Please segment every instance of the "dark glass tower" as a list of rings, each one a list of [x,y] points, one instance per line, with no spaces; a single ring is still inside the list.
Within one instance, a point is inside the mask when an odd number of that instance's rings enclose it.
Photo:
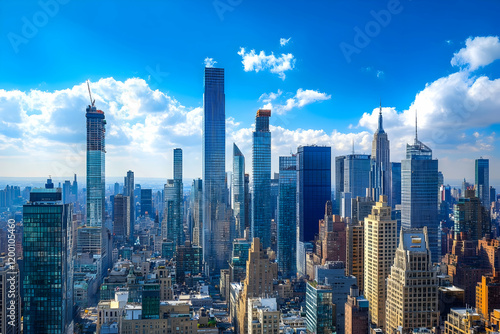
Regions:
[[[318,221],[324,217],[325,203],[331,200],[331,148],[318,146],[302,146],[298,148],[297,159],[297,190],[296,194],[297,198],[297,237],[299,241],[304,242],[314,241],[314,237],[319,231]]]
[[[61,204],[61,188],[53,189],[34,189],[30,195],[30,202],[23,206],[23,217],[24,229],[23,238],[24,280],[23,284],[24,294],[24,333],[65,333],[72,320],[73,302],[72,235],[71,228],[72,204]]]
[[[269,119],[271,115],[271,110],[258,110],[256,116],[256,126],[253,135],[252,166],[253,176],[252,217],[251,224],[252,238],[259,238],[262,244],[263,250],[271,246],[271,215],[270,190],[271,168],[271,134],[269,130]]]
[[[489,159],[480,158],[475,160],[475,184],[476,196],[480,199],[483,206],[489,209],[491,203],[489,191],[490,191],[489,182]]]
[[[439,227],[438,210],[438,160],[432,158],[432,150],[424,144],[418,140],[417,133],[413,145],[407,144],[406,151],[406,159],[402,160],[401,165],[401,202],[402,206],[401,217],[401,224],[403,228],[420,228],[427,227],[428,231],[430,249],[433,263],[438,262],[440,253],[438,234]]]
[[[203,258],[207,275],[219,273],[220,269],[227,268],[230,255],[229,224],[225,211],[227,207],[225,183],[225,105],[224,82],[224,69],[208,67],[205,69],[204,88],[204,110],[202,140],[202,151],[203,209]]]
[[[162,233],[164,238],[167,238],[172,241],[176,247],[184,245],[183,215],[182,208],[183,193],[182,184],[182,149],[174,149],[174,179],[169,179],[165,185],[164,190],[164,219],[166,230]]]
[[[391,165],[391,198],[390,205],[394,210],[395,206],[401,204],[401,163],[399,162],[392,162]]]
[[[135,211],[135,200],[134,191],[135,187],[134,182],[134,171],[129,170],[126,177],[124,179],[124,191],[123,189],[124,196],[129,196],[130,225],[128,229],[129,231],[129,240],[132,244],[134,240]]]
[[[391,172],[390,157],[390,145],[387,134],[383,128],[382,109],[380,104],[378,124],[378,128],[374,135],[372,146],[371,160],[370,181],[370,195],[374,201],[378,200],[380,195],[386,195],[391,198],[390,192],[391,190],[391,180],[390,176]]]
[[[149,217],[153,217],[152,195],[152,189],[141,189],[141,216],[145,217],[147,214]]]
[[[296,164],[296,155],[284,156],[279,157],[279,179],[278,202],[277,240],[277,250],[278,268],[283,277],[293,277],[296,273],[296,223],[297,219],[296,214],[297,171]]]
[[[241,238],[244,236],[245,224],[245,212],[246,214],[245,205],[245,158],[244,156],[236,144],[233,143],[233,169],[232,190],[232,194],[233,214],[235,218],[235,238]]]

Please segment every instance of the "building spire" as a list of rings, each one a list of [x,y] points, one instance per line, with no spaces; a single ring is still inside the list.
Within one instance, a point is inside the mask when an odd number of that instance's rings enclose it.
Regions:
[[[381,99],[380,101],[379,111],[378,124],[378,128],[377,132],[379,133],[383,133],[384,132],[383,127],[382,109],[381,104]]]

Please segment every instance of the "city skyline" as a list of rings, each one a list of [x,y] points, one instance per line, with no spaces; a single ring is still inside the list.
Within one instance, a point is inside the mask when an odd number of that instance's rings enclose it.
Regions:
[[[137,174],[167,179],[172,172],[170,149],[181,147],[186,159],[185,178],[201,177],[201,130],[203,91],[203,68],[206,64],[224,68],[226,75],[226,170],[231,171],[231,147],[235,142],[246,157],[251,156],[253,117],[258,108],[270,108],[275,116],[269,121],[272,138],[272,172],[278,172],[278,157],[295,152],[299,145],[332,145],[332,157],[351,153],[353,140],[356,153],[370,154],[372,136],[377,127],[378,107],[381,98],[385,129],[391,140],[391,161],[401,161],[406,143],[410,143],[415,110],[419,110],[420,137],[433,149],[446,179],[456,183],[464,177],[471,181],[474,177],[474,160],[480,157],[491,159],[491,166],[498,165],[497,131],[500,83],[498,62],[500,42],[492,26],[477,21],[493,14],[494,3],[470,9],[471,23],[458,27],[459,17],[440,23],[437,13],[428,20],[442,30],[439,34],[426,30],[413,37],[413,43],[426,43],[426,51],[413,52],[408,41],[403,41],[400,49],[394,49],[393,41],[402,39],[405,30],[415,23],[415,13],[422,13],[424,4],[402,1],[386,26],[379,24],[379,33],[369,39],[368,45],[346,57],[345,45],[356,46],[356,26],[362,29],[382,11],[387,11],[387,4],[361,4],[356,8],[337,8],[338,4],[318,3],[305,11],[322,9],[334,19],[339,15],[335,9],[349,9],[346,19],[340,22],[330,22],[332,33],[313,30],[318,26],[304,27],[306,33],[318,32],[311,42],[287,19],[277,19],[283,25],[262,39],[246,34],[222,48],[215,48],[206,42],[186,59],[162,52],[156,44],[150,47],[163,57],[138,55],[137,60],[126,59],[104,68],[95,58],[85,59],[74,56],[75,69],[64,72],[57,68],[50,73],[41,68],[26,79],[15,78],[13,70],[22,66],[29,70],[25,57],[31,52],[39,52],[45,39],[58,36],[57,28],[63,21],[74,17],[81,5],[72,3],[59,6],[58,13],[29,40],[15,49],[8,37],[1,41],[7,52],[0,55],[4,75],[0,82],[0,100],[5,103],[0,112],[4,119],[0,141],[0,154],[5,157],[3,176],[69,177],[74,173],[84,176],[84,106],[89,103],[85,81],[89,77],[95,101],[106,114],[108,129],[107,177],[121,176],[129,169]],[[213,33],[228,30],[256,17],[258,4],[242,3],[221,15],[213,5],[201,4],[191,13]],[[7,31],[22,36],[23,21],[18,19],[44,9],[38,5],[28,2],[26,13],[5,3],[14,14],[6,20]],[[86,40],[97,31],[92,28],[87,32],[77,31],[77,23],[66,28]],[[36,168],[20,162],[26,154],[38,161]],[[166,9],[181,10],[182,4],[160,5],[159,12]],[[163,27],[157,31],[143,29],[160,41]],[[379,54],[385,47],[391,54],[382,60]],[[500,178],[492,173],[490,183],[495,187]],[[279,10],[273,3],[265,17]],[[186,46],[176,37],[171,46]],[[326,51],[319,41],[323,39],[330,43]],[[455,13],[465,8],[460,4],[450,10]],[[33,62],[48,61],[43,53]],[[251,173],[251,159],[247,159],[245,168]],[[98,8],[105,14],[112,10],[106,6]],[[72,52],[62,49],[61,54],[71,56]],[[324,24],[326,19],[323,14],[317,19]],[[103,37],[98,37],[96,43],[101,46]],[[110,57],[117,51],[106,49]],[[443,5],[431,4],[439,11]],[[141,22],[146,19],[141,16],[136,19]],[[318,54],[327,51],[328,57]],[[417,54],[423,59],[416,62]]]

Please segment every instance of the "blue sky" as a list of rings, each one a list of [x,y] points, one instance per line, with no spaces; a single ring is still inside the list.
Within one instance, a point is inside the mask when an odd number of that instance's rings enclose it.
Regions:
[[[98,105],[108,117],[107,176],[121,176],[130,168],[138,175],[170,178],[173,147],[183,147],[186,159],[185,177],[201,176],[201,141],[199,124],[202,104],[204,59],[211,58],[226,69],[226,115],[228,119],[228,145],[227,165],[230,170],[230,143],[236,141],[247,158],[247,168],[250,172],[251,132],[256,110],[266,105],[273,108],[273,170],[277,166],[278,155],[287,154],[299,144],[330,144],[334,155],[349,153],[353,139],[357,151],[368,153],[375,124],[374,110],[382,99],[392,152],[392,160],[397,161],[403,157],[404,145],[411,140],[415,108],[419,110],[420,138],[434,150],[447,180],[457,180],[466,177],[472,180],[474,159],[480,156],[491,157],[491,178],[497,180],[494,165],[500,163],[498,142],[500,95],[500,64],[497,46],[500,25],[497,20],[500,4],[494,1],[407,1],[259,1],[255,0],[177,1],[53,1],[2,1],[0,5],[0,99],[3,124],[0,128],[0,156],[3,161],[2,176],[32,176],[84,174],[84,109],[87,102],[85,80],[90,79]],[[346,58],[340,45],[357,47],[357,51]],[[362,46],[355,41],[358,29],[368,35]],[[27,155],[39,163],[25,164]],[[376,15],[386,20],[382,24],[377,22]],[[280,39],[289,40],[281,46]]]

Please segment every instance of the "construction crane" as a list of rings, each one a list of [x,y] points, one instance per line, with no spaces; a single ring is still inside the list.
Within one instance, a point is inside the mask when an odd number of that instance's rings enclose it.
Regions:
[[[95,107],[95,100],[96,99],[92,100],[91,90],[90,87],[89,80],[87,80],[87,84],[90,98],[91,106],[94,107]]]

